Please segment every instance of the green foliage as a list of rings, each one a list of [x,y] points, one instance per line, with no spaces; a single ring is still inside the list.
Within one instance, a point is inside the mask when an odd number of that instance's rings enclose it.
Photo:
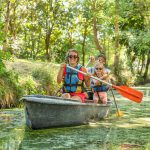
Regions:
[[[137,74],[135,81],[135,85],[143,84],[144,82],[144,78],[142,76],[138,75]]]
[[[18,75],[13,72],[14,71],[9,71],[3,70],[3,72],[0,72],[0,107],[4,108],[7,107],[16,106],[18,103],[18,99],[19,101],[20,96],[22,96],[23,92],[18,82]]]
[[[18,101],[18,100],[22,94],[22,91],[18,83],[18,75],[12,71],[7,71],[7,70],[3,61],[5,58],[6,60],[10,58],[10,57],[9,53],[3,53],[3,51],[0,51],[0,107],[2,107],[3,108],[12,106],[17,105]]]
[[[20,86],[21,86],[23,91],[23,95],[27,95],[38,94],[37,88],[37,84],[31,77],[27,77],[27,78],[20,79],[19,84],[20,82]]]
[[[32,76],[41,83],[43,83],[45,85],[52,84],[53,82],[53,81],[52,77],[49,71],[46,70],[48,69],[43,68],[39,68],[34,70],[33,69]]]
[[[53,95],[55,90],[54,79],[50,71],[48,70],[46,69],[48,68],[39,68],[34,70],[33,69],[32,75],[37,82],[38,82],[40,86],[38,86],[38,90],[43,93],[44,92],[46,93],[44,94]]]

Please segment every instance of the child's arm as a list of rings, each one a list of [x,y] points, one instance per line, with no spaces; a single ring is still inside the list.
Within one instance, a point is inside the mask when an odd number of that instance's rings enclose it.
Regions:
[[[100,79],[103,80],[108,80],[109,78],[109,73],[104,71],[103,71],[102,75]]]
[[[105,75],[102,75],[100,79],[104,80],[108,79],[109,75],[107,74],[103,74]]]

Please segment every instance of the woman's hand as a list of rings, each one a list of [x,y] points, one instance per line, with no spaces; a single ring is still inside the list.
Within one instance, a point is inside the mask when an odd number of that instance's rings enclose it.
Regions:
[[[66,65],[67,64],[63,63],[60,65],[60,69],[64,69]]]
[[[87,73],[87,69],[86,71],[85,67],[82,67],[82,71],[86,73],[86,75],[84,77],[85,83],[88,88],[90,85],[90,77],[91,75]]]

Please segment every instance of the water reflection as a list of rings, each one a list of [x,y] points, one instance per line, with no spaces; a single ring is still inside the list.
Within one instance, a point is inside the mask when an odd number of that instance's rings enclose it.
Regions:
[[[55,150],[59,149],[64,150],[68,149],[75,150],[80,149],[87,150],[91,149],[92,150],[107,150],[116,149],[120,150],[131,149],[142,150],[150,148],[150,127],[149,110],[150,104],[147,102],[140,104],[133,103],[128,101],[122,101],[124,102],[118,101],[119,107],[124,113],[124,117],[118,118],[114,115],[116,110],[113,109],[110,116],[106,119],[96,123],[91,123],[88,125],[64,128],[56,128],[41,130],[30,130],[25,127],[24,113],[23,109],[16,109],[0,110],[0,149],[5,150],[18,150],[16,149],[27,150],[31,149],[40,150],[42,149],[47,150]]]

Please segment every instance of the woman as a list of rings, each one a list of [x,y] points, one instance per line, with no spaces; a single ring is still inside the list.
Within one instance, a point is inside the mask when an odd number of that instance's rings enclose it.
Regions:
[[[67,64],[61,64],[57,77],[57,82],[59,85],[62,81],[63,83],[63,92],[62,97],[65,98],[69,98],[69,99],[81,101],[83,103],[85,102],[85,98],[86,96],[84,92],[84,84],[85,82],[86,86],[90,86],[90,81],[88,76],[85,76],[80,73],[77,72],[67,67],[68,66],[70,66],[76,69],[84,72],[87,73],[86,69],[82,66],[83,65],[78,64],[79,60],[79,56],[77,51],[73,49],[72,49],[68,51],[66,57]]]

